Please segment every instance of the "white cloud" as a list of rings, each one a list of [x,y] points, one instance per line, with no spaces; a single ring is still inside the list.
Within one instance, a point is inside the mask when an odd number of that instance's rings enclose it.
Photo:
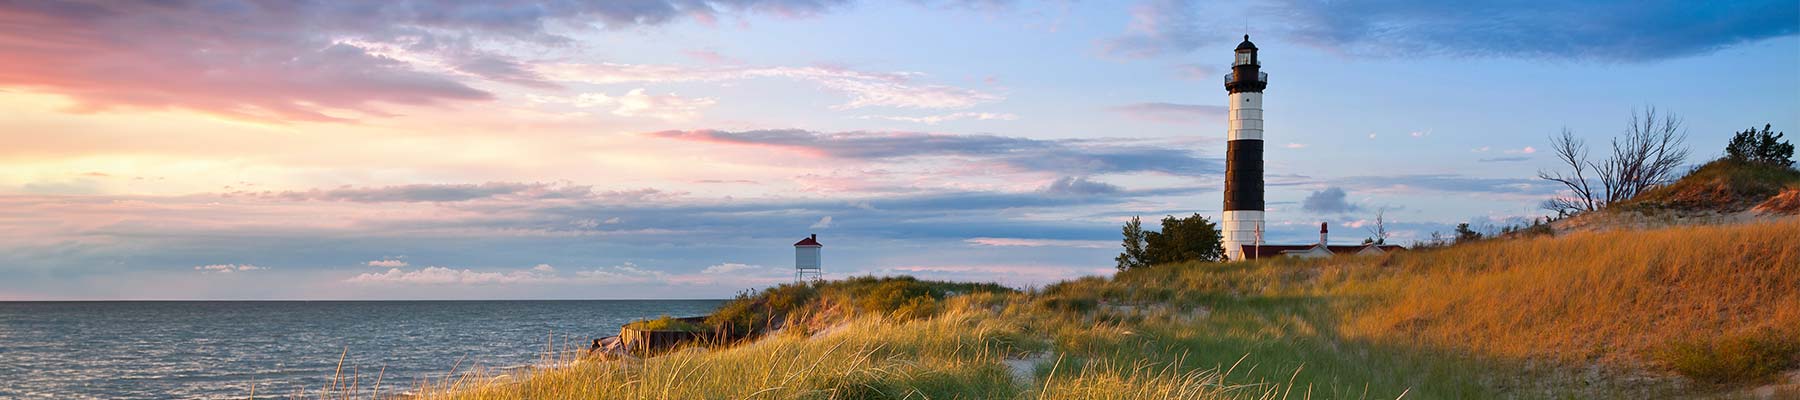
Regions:
[[[828,89],[848,94],[851,100],[831,108],[842,110],[877,106],[930,109],[966,108],[979,104],[1002,100],[1000,96],[957,87],[914,83],[912,79],[923,74],[902,72],[890,73],[875,73],[828,67],[746,67],[736,66],[695,68],[679,66],[619,64],[604,63],[600,64],[560,64],[540,66],[534,69],[552,80],[601,84],[686,82],[714,82],[766,78],[784,78],[810,82]]]
[[[610,283],[639,283],[657,281],[666,281],[670,275],[664,272],[644,269],[632,263],[628,262],[617,266],[606,267],[580,271],[576,272],[576,277],[580,279]]]
[[[1507,154],[1532,154],[1536,152],[1536,148],[1529,146],[1523,148],[1514,150],[1505,150],[1504,153]]]
[[[500,272],[480,272],[468,269],[460,270],[433,266],[411,271],[394,268],[382,273],[363,273],[346,280],[353,283],[397,284],[450,285],[476,285],[553,282],[560,280],[557,276],[530,270],[519,270]]]
[[[1431,135],[1432,131],[1428,129],[1423,131],[1413,131],[1409,133],[1411,137],[1418,138],[1422,138]]]
[[[1295,149],[1303,148],[1307,146],[1306,144],[1298,143],[1289,143],[1285,145],[1286,148]]]
[[[389,259],[385,259],[381,260],[375,260],[366,262],[365,265],[373,267],[396,268],[409,266],[409,263],[401,260]]]
[[[549,96],[529,95],[529,99],[533,102],[567,104],[580,108],[597,108],[610,109],[612,114],[620,116],[654,118],[669,121],[682,121],[691,120],[699,116],[701,110],[715,105],[717,101],[711,98],[685,98],[675,94],[659,95],[647,94],[645,88],[636,88],[620,96],[611,96],[604,93],[584,93],[572,98]]]
[[[749,270],[762,269],[763,267],[759,265],[750,265],[739,263],[722,263],[705,268],[701,274],[723,274]]]
[[[572,274],[564,274],[557,268],[548,264],[539,264],[529,268],[481,271],[434,266],[413,270],[394,268],[378,273],[362,273],[344,280],[351,283],[368,284],[466,286],[485,285],[540,284],[627,284],[705,282],[700,276],[713,272],[714,267],[701,274],[675,275],[660,271],[646,269],[628,262],[617,266],[596,268],[576,271]],[[722,264],[726,267],[715,266],[729,271],[756,269],[762,267],[739,264]]]
[[[622,220],[618,217],[613,217],[605,220],[600,220],[593,218],[578,219],[570,222],[571,225],[585,229],[593,229],[603,225],[619,224]]]
[[[958,112],[949,114],[933,115],[918,117],[896,116],[859,116],[858,119],[877,119],[920,123],[934,125],[942,122],[967,119],[974,120],[1018,120],[1018,115],[1008,113],[966,112]]]
[[[1491,146],[1482,146],[1482,147],[1471,149],[1471,152],[1479,153],[1483,153],[1487,152],[1491,150]]]
[[[223,273],[244,272],[258,270],[265,270],[269,268],[246,264],[216,264],[212,265],[195,266],[193,269],[205,273]]]
[[[1375,133],[1370,133],[1368,136],[1369,139],[1373,140],[1377,138],[1377,134]]]
[[[1118,246],[1119,242],[1096,240],[1073,240],[1051,239],[1006,238],[979,237],[964,240],[968,243],[983,246],[1006,247],[1061,247],[1084,248],[1108,248]]]
[[[833,220],[831,216],[824,216],[818,221],[810,226],[809,228],[816,229],[823,229],[830,228],[833,224]]]

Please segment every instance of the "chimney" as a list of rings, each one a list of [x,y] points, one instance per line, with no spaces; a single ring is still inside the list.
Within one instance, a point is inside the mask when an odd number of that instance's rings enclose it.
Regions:
[[[816,240],[817,235],[816,234],[812,234],[811,233],[810,238]]]
[[[1322,245],[1328,245],[1328,234],[1327,223],[1323,222],[1321,224],[1319,244]]]

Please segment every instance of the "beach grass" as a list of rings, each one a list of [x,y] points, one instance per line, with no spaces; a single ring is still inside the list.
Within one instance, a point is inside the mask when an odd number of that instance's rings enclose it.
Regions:
[[[477,369],[426,384],[419,397],[459,399],[569,398],[974,399],[1099,398],[1109,399],[1436,398],[1646,398],[1719,394],[1773,382],[1800,357],[1800,218],[1757,223],[1498,239],[1431,250],[1310,260],[1278,259],[1245,262],[1171,264],[1064,282],[1033,290],[919,290],[886,297],[872,287],[928,287],[939,283],[858,278],[842,283],[796,285],[744,296],[725,306],[770,322],[773,332],[743,344],[688,348],[657,357],[619,360],[584,359],[526,373],[503,376]]]

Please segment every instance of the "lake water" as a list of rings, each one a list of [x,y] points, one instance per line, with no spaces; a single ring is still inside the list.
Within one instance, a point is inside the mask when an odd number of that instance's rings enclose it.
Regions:
[[[612,300],[604,301],[411,301],[327,302],[0,302],[0,398],[247,398],[253,383],[258,397],[290,397],[304,389],[311,394],[329,383],[342,353],[345,376],[356,370],[365,389],[379,373],[384,393],[398,393],[416,385],[421,378],[440,378],[460,362],[459,370],[475,365],[490,368],[516,367],[540,362],[553,333],[557,344],[584,347],[590,338],[615,335],[620,325],[636,319],[667,314],[677,316],[706,315],[723,302],[719,300]]]

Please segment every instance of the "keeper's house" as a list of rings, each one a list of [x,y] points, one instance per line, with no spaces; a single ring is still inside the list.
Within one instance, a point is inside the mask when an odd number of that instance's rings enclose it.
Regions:
[[[1242,245],[1241,250],[1250,259],[1279,257],[1320,258],[1340,254],[1362,255],[1381,254],[1403,250],[1404,246],[1371,244],[1361,245],[1328,245],[1328,226],[1321,222],[1320,239],[1318,243],[1307,245]]]

